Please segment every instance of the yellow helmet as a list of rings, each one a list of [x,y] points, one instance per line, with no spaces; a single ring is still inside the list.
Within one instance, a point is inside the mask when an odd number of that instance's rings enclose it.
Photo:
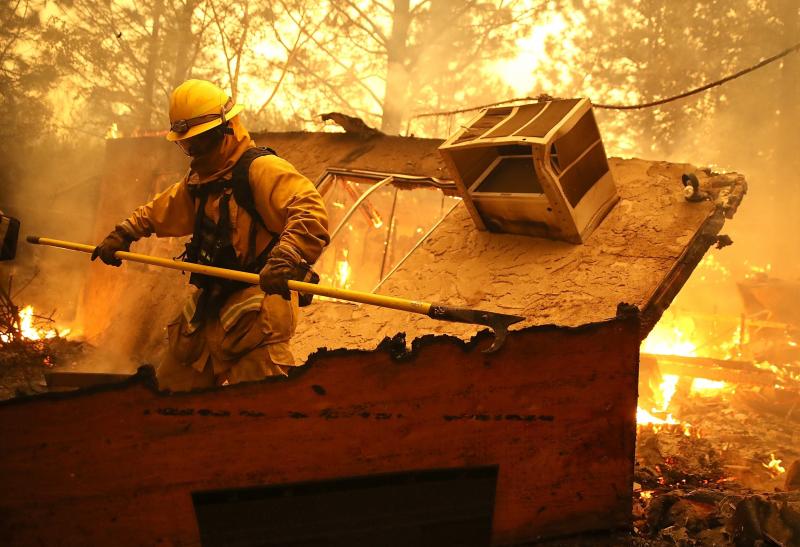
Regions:
[[[177,141],[192,137],[222,124],[240,113],[244,107],[240,104],[235,104],[222,89],[210,82],[202,80],[191,79],[186,81],[176,88],[171,95],[169,108],[170,130],[166,137],[170,141]]]

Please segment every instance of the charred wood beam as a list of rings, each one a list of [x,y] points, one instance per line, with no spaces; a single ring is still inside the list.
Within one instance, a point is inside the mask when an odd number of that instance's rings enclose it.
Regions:
[[[779,381],[773,372],[756,368],[752,362],[725,360],[703,357],[691,357],[671,355],[640,354],[640,360],[643,366],[656,365],[662,374],[670,374],[721,381],[758,386],[772,386]]]

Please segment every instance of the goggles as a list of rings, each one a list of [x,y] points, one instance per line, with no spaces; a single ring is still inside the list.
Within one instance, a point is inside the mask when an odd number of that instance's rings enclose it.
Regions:
[[[234,104],[233,99],[228,99],[224,106],[220,107],[220,113],[208,114],[187,119],[182,119],[172,122],[170,128],[172,132],[179,134],[186,133],[192,127],[213,121],[219,118],[223,125],[226,121],[225,114],[233,108]]]

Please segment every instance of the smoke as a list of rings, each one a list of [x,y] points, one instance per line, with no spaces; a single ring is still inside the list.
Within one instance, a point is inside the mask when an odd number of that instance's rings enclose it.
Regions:
[[[800,95],[800,55],[795,54],[710,93],[719,93],[720,101],[708,112],[689,123],[670,145],[652,150],[655,156],[668,161],[689,163],[699,166],[708,166],[717,171],[734,171],[744,174],[748,183],[748,193],[734,218],[726,221],[723,232],[731,237],[734,244],[721,250],[712,249],[708,253],[731,275],[724,279],[698,271],[681,291],[675,303],[677,307],[709,313],[741,312],[736,284],[757,272],[766,278],[800,281],[800,248],[796,236],[800,231],[800,218],[797,213],[800,203],[800,134],[797,130],[800,114],[796,98]],[[780,49],[775,41],[752,53],[753,60],[773,54]],[[687,100],[689,107],[703,100]]]
[[[0,209],[22,221],[16,260],[0,264],[0,282],[6,284],[12,278],[12,297],[18,305],[33,305],[39,314],[52,315],[59,326],[73,326],[75,321],[89,260],[87,255],[40,247],[25,242],[25,236],[32,235],[67,240],[86,242],[91,240],[102,168],[103,149],[99,142],[79,145],[53,138],[45,138],[35,146],[26,146],[22,143],[6,144],[6,152],[0,171],[14,174],[6,181],[0,198]]]
[[[509,2],[510,12],[481,12],[480,26],[457,20],[457,4],[435,3],[436,11],[415,10],[425,16],[410,22],[406,64],[395,63],[411,83],[404,98],[403,128],[413,114],[469,106],[521,95],[588,96],[596,102],[628,103],[668,96],[740,69],[788,46],[800,33],[800,18],[795,0],[734,1],[736,9],[714,13],[715,2],[698,1],[693,16],[622,2],[564,2]],[[711,286],[695,275],[678,300],[705,301],[707,310],[736,309],[735,283],[753,267],[771,265],[771,275],[792,279],[800,277],[800,248],[793,236],[800,232],[799,133],[800,53],[716,89],[651,110],[625,113],[597,112],[609,155],[637,156],[742,172],[749,182],[749,193],[736,216],[723,229],[734,241],[734,246],[710,253],[731,273],[725,287]],[[114,178],[117,161],[136,162],[137,158],[106,157],[104,140],[87,136],[79,124],[55,139],[52,126],[33,140],[28,122],[21,142],[2,139],[0,209],[23,220],[23,234],[97,243],[119,218],[148,197],[134,192],[112,214],[98,201],[101,183],[127,184]],[[381,108],[380,67],[387,64],[377,59],[359,73],[366,49],[332,50],[326,58],[294,22],[287,36],[300,36],[296,57],[283,59],[286,48],[276,43],[264,50],[273,34],[280,36],[283,27],[250,29],[258,41],[252,51],[270,51],[269,71],[262,71],[256,59],[243,67],[239,101],[254,106],[243,115],[274,130],[289,126],[315,128],[309,114],[338,108],[334,94],[374,125]],[[18,260],[0,265],[1,281],[13,274],[19,302],[32,304],[66,322],[77,321],[87,274],[100,271],[85,255],[21,243]],[[83,118],[75,111],[92,103],[92,118],[110,125],[137,103],[109,88],[103,102],[76,102],[72,93],[53,91],[51,109],[60,121]],[[409,128],[418,136],[446,137],[474,113],[417,120]],[[308,29],[320,27],[327,48],[338,47],[337,18],[312,10]],[[130,181],[131,187],[154,191],[174,165],[160,169],[155,164],[146,181]],[[224,68],[197,64],[187,74],[207,74],[223,81]],[[154,101],[164,101],[173,81],[158,81]],[[62,91],[90,84],[102,92],[99,81],[68,85],[71,76],[65,76]],[[280,80],[282,87],[270,107],[257,114]],[[134,347],[135,337],[112,341],[119,347]],[[22,129],[23,117],[13,119],[8,135]],[[263,19],[280,23],[288,14],[277,14]],[[144,323],[141,315],[114,319]],[[171,60],[176,52],[164,51],[161,59]],[[752,17],[755,12],[769,13],[770,17]],[[136,299],[129,294],[118,294],[119,299]],[[388,30],[390,21],[375,20]],[[114,106],[98,112],[100,104]]]

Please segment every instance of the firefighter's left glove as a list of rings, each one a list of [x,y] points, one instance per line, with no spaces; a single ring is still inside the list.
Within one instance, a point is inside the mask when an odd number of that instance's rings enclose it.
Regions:
[[[117,267],[121,265],[122,261],[114,256],[117,251],[129,251],[131,244],[135,239],[122,228],[118,226],[95,248],[91,256],[92,261],[99,257],[105,264]]]
[[[287,281],[294,280],[302,280],[305,276],[306,270],[303,266],[303,259],[295,250],[285,245],[278,245],[272,250],[266,263],[260,272],[260,287],[266,294],[279,294],[288,301],[291,297]]]

